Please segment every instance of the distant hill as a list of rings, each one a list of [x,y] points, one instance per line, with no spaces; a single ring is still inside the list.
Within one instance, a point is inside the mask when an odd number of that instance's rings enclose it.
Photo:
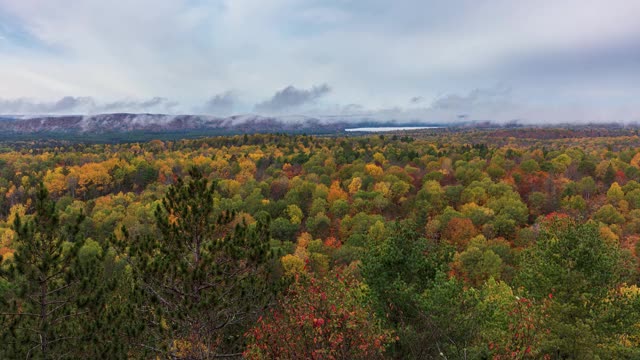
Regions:
[[[7,133],[23,134],[46,133],[87,134],[141,132],[192,132],[196,130],[203,130],[214,131],[226,134],[241,133],[263,133],[267,132],[327,134],[343,132],[345,128],[350,127],[383,126],[390,125],[422,125],[416,124],[399,123],[390,121],[383,123],[366,119],[345,121],[336,118],[328,119],[301,116],[279,117],[272,117],[256,115],[242,115],[226,117],[220,117],[201,115],[134,114],[130,113],[112,113],[114,114],[56,116],[22,117],[0,116],[0,131]]]

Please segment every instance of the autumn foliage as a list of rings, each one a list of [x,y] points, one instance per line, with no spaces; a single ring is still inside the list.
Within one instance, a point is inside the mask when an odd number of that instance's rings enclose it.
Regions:
[[[387,345],[394,341],[392,334],[382,328],[379,322],[371,317],[371,310],[363,299],[364,291],[361,284],[349,273],[337,272],[326,278],[316,278],[298,277],[279,304],[277,308],[258,320],[257,325],[247,333],[249,344],[243,355],[248,359],[381,359]]]
[[[547,354],[556,359],[640,359],[640,135],[638,127],[587,126],[564,128],[448,128],[366,136],[263,134],[142,142],[97,143],[60,140],[0,140],[0,342],[0,358],[25,358],[32,345],[46,343],[54,336],[73,337],[73,342],[59,341],[60,353],[87,359],[112,354],[114,358],[207,358],[216,357],[349,359],[353,358],[544,359]],[[46,286],[70,300],[56,314],[70,321],[56,320],[57,335],[35,322],[36,307],[25,307],[41,289],[38,264],[50,263],[69,270]],[[38,224],[38,195],[47,188],[51,212],[60,221],[55,230],[20,232],[14,223]],[[64,240],[48,249],[55,259],[34,248],[29,252],[42,258],[28,258],[28,247],[47,237],[49,232]],[[42,346],[31,349],[34,358],[44,358],[43,350]],[[28,327],[4,326],[9,318]],[[216,184],[205,189],[184,184]]]

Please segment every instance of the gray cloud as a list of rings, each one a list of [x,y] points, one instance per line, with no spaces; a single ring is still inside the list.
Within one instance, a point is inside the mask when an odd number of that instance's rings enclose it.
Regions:
[[[520,93],[509,86],[503,84],[485,88],[477,88],[466,93],[451,93],[437,98],[427,106],[421,106],[417,105],[405,107],[395,107],[376,109],[361,109],[350,118],[356,119],[365,118],[372,121],[390,121],[420,123],[436,123],[441,124],[480,121],[489,121],[502,124],[514,122],[525,124],[594,123],[608,122],[631,123],[640,123],[640,111],[637,107],[625,105],[612,106],[595,103],[578,106],[571,104],[559,103],[555,104],[545,103],[541,105],[533,101],[528,101],[527,97],[522,97]]]
[[[466,111],[489,106],[504,106],[508,104],[512,92],[512,88],[502,85],[498,85],[492,88],[478,88],[471,91],[466,95],[451,94],[438,98],[431,105],[431,109],[437,110]]]
[[[340,109],[341,114],[342,113],[347,114],[354,114],[361,113],[366,110],[365,109],[363,105],[357,104],[349,104],[344,106]]]
[[[95,111],[104,112],[141,112],[139,111],[148,112],[172,112],[173,109],[179,105],[179,103],[163,97],[154,97],[150,99],[141,101],[129,100],[124,100],[108,103],[100,106],[96,106]]]
[[[82,97],[66,96],[56,101],[44,102],[26,98],[12,99],[0,99],[0,114],[23,114],[27,115],[42,114],[84,114],[118,112],[153,112],[168,113],[172,112],[174,108],[178,106],[178,103],[162,97],[156,97],[146,100],[137,101],[135,100],[124,100],[100,104],[93,97]]]
[[[237,101],[237,97],[232,91],[229,91],[219,94],[218,94],[207,100],[203,106],[195,111],[200,112],[221,116],[231,115],[234,110]]]
[[[25,98],[13,99],[0,99],[0,113],[9,114],[41,114],[64,113],[82,112],[87,110],[96,106],[94,100],[90,97],[78,97],[66,96],[56,101],[50,102],[41,102]]]
[[[310,89],[298,89],[291,85],[275,93],[271,99],[265,101],[255,105],[254,109],[259,112],[272,113],[299,107],[306,104],[312,103],[315,101],[331,92],[331,88],[326,84],[323,84],[314,86]]]
[[[65,96],[56,102],[51,104],[50,109],[46,109],[50,112],[63,112],[72,111],[78,109],[83,109],[95,106],[94,100],[90,97],[79,97]],[[49,104],[39,104],[46,108]]]
[[[424,101],[424,97],[420,96],[413,96],[409,101],[410,104],[416,104],[420,103]]]

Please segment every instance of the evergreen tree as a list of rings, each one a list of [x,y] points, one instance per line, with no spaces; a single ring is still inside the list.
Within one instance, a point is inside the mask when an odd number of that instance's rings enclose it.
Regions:
[[[138,300],[138,310],[145,316],[149,326],[147,340],[143,346],[173,358],[205,359],[215,357],[221,353],[240,352],[243,346],[241,338],[248,324],[255,320],[260,311],[269,300],[270,259],[268,225],[261,222],[250,225],[243,223],[231,226],[236,214],[228,211],[219,211],[214,204],[215,182],[211,183],[198,170],[192,169],[188,181],[179,179],[175,185],[170,187],[155,215],[159,233],[158,237],[147,236],[122,244],[128,246],[129,261],[142,296]]]
[[[96,288],[96,272],[103,253],[101,250],[85,246],[85,240],[76,238],[78,225],[65,229],[60,225],[54,202],[49,197],[46,188],[40,184],[35,199],[35,214],[24,222],[18,215],[14,223],[18,245],[12,260],[0,270],[0,277],[5,280],[6,288],[0,295],[0,333],[3,345],[0,349],[0,358],[32,358],[39,359],[83,357],[83,345],[96,334],[86,330],[85,325],[91,322],[91,307],[98,303]],[[78,222],[82,221],[82,215]]]
[[[553,300],[547,312],[548,318],[546,322],[549,332],[545,337],[543,343],[546,352],[560,359],[578,359],[603,358],[613,350],[613,346],[621,343],[618,339],[630,337],[628,333],[634,331],[634,326],[629,326],[626,322],[632,319],[637,323],[637,316],[631,316],[638,308],[638,301],[633,301],[626,304],[627,297],[612,297],[623,284],[632,280],[634,271],[626,262],[619,245],[603,239],[596,223],[577,224],[571,221],[563,222],[558,220],[542,231],[536,244],[523,253],[521,269],[517,279],[534,299],[542,299],[549,298]],[[611,313],[629,313],[623,318],[612,317]]]
[[[361,270],[363,278],[369,287],[380,318],[384,318],[400,337],[400,341],[394,345],[393,350],[395,356],[406,358],[425,358],[433,354],[432,339],[433,330],[425,319],[429,315],[425,313],[423,294],[432,287],[438,273],[445,271],[448,263],[452,260],[452,249],[446,245],[427,240],[415,231],[411,225],[394,223],[386,239],[368,249],[362,261]]]

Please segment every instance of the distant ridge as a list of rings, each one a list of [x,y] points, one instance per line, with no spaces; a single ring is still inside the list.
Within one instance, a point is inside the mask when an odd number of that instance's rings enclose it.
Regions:
[[[203,130],[217,130],[223,133],[272,133],[276,132],[291,133],[332,133],[343,132],[346,127],[396,126],[422,126],[426,124],[389,121],[383,122],[366,119],[357,120],[350,118],[343,120],[336,117],[326,118],[320,118],[301,116],[293,116],[273,117],[249,114],[226,117],[220,117],[204,115],[184,115],[113,113],[112,114],[82,115],[46,116],[25,117],[19,116],[0,116],[0,131],[7,133],[29,134],[34,133],[121,133],[138,131],[153,132],[173,132]]]

